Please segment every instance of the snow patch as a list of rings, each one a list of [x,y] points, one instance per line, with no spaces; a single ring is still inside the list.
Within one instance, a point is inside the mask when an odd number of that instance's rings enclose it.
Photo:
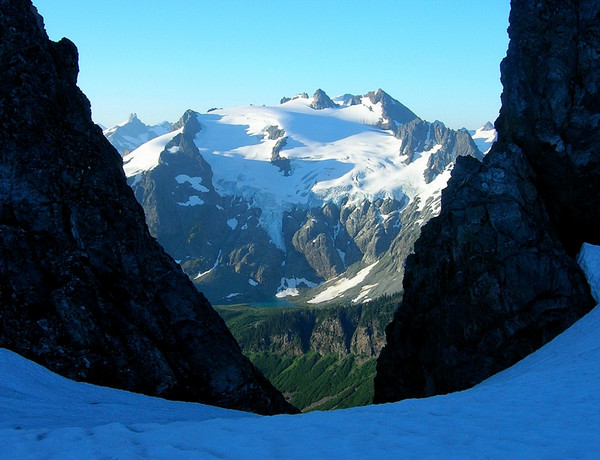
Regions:
[[[487,154],[491,148],[493,144],[497,139],[497,133],[493,126],[489,123],[484,126],[476,130],[472,130],[468,131],[478,148],[482,153]]]
[[[357,303],[361,301],[365,302],[371,300],[367,298],[367,297],[372,288],[377,286],[377,284],[374,284],[370,285],[366,285],[361,288],[361,291],[357,297],[352,300],[353,303]]]
[[[126,177],[130,177],[145,171],[151,170],[157,166],[159,161],[160,155],[165,149],[166,145],[177,135],[181,133],[183,128],[182,128],[152,139],[147,142],[123,158],[123,167]]]
[[[334,299],[362,282],[373,268],[378,262],[376,262],[359,271],[354,277],[350,278],[344,277],[333,284],[317,295],[307,303],[313,304],[320,303]]]
[[[204,202],[200,197],[196,195],[191,195],[193,196],[189,196],[188,201],[181,203],[183,202],[178,202],[177,204],[181,206],[195,206],[202,205],[205,203]]]
[[[195,280],[199,279],[205,275],[209,273],[217,267],[220,262],[222,251],[223,250],[219,250],[219,251],[214,264],[210,269],[204,272],[200,272],[194,279]]]
[[[202,177],[191,177],[185,174],[181,174],[177,176],[176,175],[175,179],[179,184],[188,183],[190,184],[192,188],[198,191],[203,192],[209,192],[209,189],[202,185],[201,186],[202,181]]]
[[[276,298],[282,298],[294,296],[299,296],[299,289],[300,285],[304,285],[308,288],[313,288],[318,286],[318,284],[309,281],[305,278],[298,278],[295,277],[291,278],[281,278],[281,282],[276,294]]]
[[[232,230],[236,230],[234,229],[237,228],[238,224],[238,220],[236,218],[232,218],[227,220],[227,224]]]

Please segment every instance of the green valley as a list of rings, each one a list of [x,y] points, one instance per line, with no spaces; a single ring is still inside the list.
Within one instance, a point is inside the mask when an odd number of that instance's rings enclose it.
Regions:
[[[400,295],[382,297],[363,304],[340,304],[321,308],[303,307],[251,307],[244,305],[216,307],[247,356],[286,397],[290,402],[303,411],[343,408],[365,405],[372,403],[376,359],[385,343],[385,328],[390,321],[400,300]]]

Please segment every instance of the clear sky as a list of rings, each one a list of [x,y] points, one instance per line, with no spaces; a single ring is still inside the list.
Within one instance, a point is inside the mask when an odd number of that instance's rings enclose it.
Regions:
[[[509,0],[397,0],[393,1],[283,0],[177,0],[169,2],[153,0],[32,0],[42,15],[50,38],[57,41],[65,35],[78,45],[80,57],[79,85],[91,101],[94,121],[110,127],[136,112],[142,121],[152,124],[165,120],[176,121],[188,107],[202,113],[210,108],[250,105],[276,105],[282,97],[322,89],[332,97],[345,93],[360,94],[381,88],[428,121],[441,120],[451,128],[476,128],[498,117],[501,90],[499,64],[506,53]]]

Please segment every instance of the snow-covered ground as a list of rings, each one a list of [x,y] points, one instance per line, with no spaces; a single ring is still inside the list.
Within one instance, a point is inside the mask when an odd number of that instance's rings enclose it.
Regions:
[[[288,416],[265,417],[197,404],[173,402],[70,381],[56,375],[6,350],[0,350],[0,459],[186,459],[209,458],[243,459],[254,458],[494,458],[528,458],[533,459],[600,458],[600,335],[600,311],[598,307],[571,328],[534,354],[470,390],[438,397],[344,410]],[[594,292],[599,289],[600,247],[587,246],[582,253],[582,266],[596,271],[587,275],[595,283]]]

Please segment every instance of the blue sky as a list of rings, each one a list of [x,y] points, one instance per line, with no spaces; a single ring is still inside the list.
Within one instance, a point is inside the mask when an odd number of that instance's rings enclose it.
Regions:
[[[322,89],[332,97],[343,93],[362,94],[380,87],[406,105],[423,119],[442,121],[452,128],[476,128],[497,117],[501,91],[499,64],[506,53],[509,0],[481,0],[311,1],[176,0],[172,2],[143,0],[33,0],[43,17],[50,39],[70,38],[78,47],[80,55],[79,85],[91,101],[94,120],[107,126],[116,124],[135,111],[144,122],[176,121],[188,107],[201,112],[213,107],[278,104],[281,97]]]

